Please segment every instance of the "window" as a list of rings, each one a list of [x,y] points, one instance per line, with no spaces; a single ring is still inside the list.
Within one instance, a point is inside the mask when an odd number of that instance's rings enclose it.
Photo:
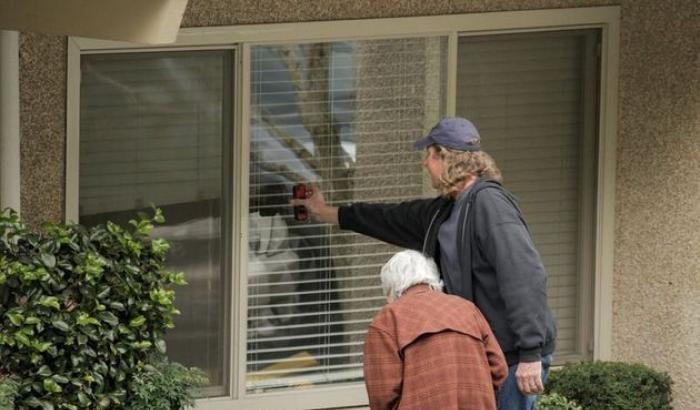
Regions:
[[[92,225],[110,220],[124,225],[141,210],[147,211],[151,203],[160,207],[166,216],[166,224],[156,228],[153,234],[168,239],[172,246],[168,261],[169,269],[187,272],[188,285],[177,291],[177,304],[183,314],[175,318],[176,328],[166,336],[170,358],[206,370],[214,390],[224,395],[227,376],[226,357],[228,353],[225,320],[229,316],[226,309],[227,257],[225,250],[226,220],[228,201],[225,186],[229,158],[225,154],[231,127],[231,51],[198,51],[196,52],[99,54],[84,56],[81,62],[80,153],[80,186],[79,219],[82,224]]]
[[[321,43],[253,47],[251,59],[251,105],[250,186],[248,275],[247,392],[258,392],[362,380],[362,349],[367,326],[385,300],[380,290],[377,271],[396,249],[372,239],[319,224],[296,222],[290,213],[288,203],[292,185],[297,182],[314,182],[322,186],[328,201],[335,205],[360,200],[398,201],[420,196],[422,192],[420,158],[411,146],[428,124],[435,123],[441,112],[440,90],[444,87],[444,38],[418,38],[414,39]]]
[[[69,127],[67,217],[92,225],[108,219],[122,223],[152,203],[164,209],[167,223],[155,233],[172,241],[171,268],[187,272],[190,285],[178,291],[176,302],[183,312],[168,340],[172,359],[207,370],[212,384],[198,407],[205,409],[323,409],[367,405],[362,378],[362,349],[367,326],[384,301],[379,285],[378,269],[397,250],[386,244],[326,225],[294,221],[288,202],[295,182],[316,182],[333,205],[356,201],[393,202],[434,194],[422,178],[421,153],[414,152],[411,144],[444,115],[460,115],[472,119],[482,132],[484,148],[496,158],[508,187],[518,196],[547,269],[550,301],[559,323],[558,360],[578,360],[590,357],[589,345],[605,346],[611,257],[600,245],[612,238],[611,212],[610,183],[614,174],[614,124],[607,113],[615,108],[614,94],[605,85],[615,81],[615,60],[618,17],[616,8],[569,10],[508,13],[317,23],[183,29],[178,43],[162,50],[127,44],[74,39],[69,42]]]

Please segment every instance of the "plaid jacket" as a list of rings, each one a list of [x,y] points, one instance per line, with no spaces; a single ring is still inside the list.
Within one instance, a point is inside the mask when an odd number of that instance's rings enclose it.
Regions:
[[[409,289],[396,301],[385,306],[374,319],[369,328],[364,347],[364,374],[371,410],[496,410],[495,392],[506,379],[508,370],[504,356],[484,317],[472,303],[462,298],[433,291],[426,285],[418,285]]]

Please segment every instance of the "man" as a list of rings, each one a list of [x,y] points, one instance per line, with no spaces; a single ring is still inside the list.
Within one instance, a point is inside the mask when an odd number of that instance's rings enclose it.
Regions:
[[[543,387],[551,361],[556,333],[554,321],[546,300],[545,271],[515,198],[500,185],[501,173],[492,158],[480,148],[480,136],[475,126],[464,118],[444,118],[428,134],[414,144],[417,149],[426,149],[423,165],[429,173],[433,186],[442,194],[434,199],[422,199],[389,205],[358,203],[338,208],[326,204],[321,192],[317,188],[309,199],[292,201],[292,204],[306,206],[310,215],[321,222],[340,224],[340,228],[352,230],[409,249],[419,250],[437,262],[448,293],[461,296],[473,302],[483,313],[503,350],[509,366],[509,377],[497,396],[500,410],[530,410]]]
[[[442,285],[435,263],[418,252],[407,250],[395,254],[381,269],[382,287],[388,303],[375,317],[368,330],[364,351],[364,374],[371,410],[496,410],[495,392],[506,379],[508,371],[504,356],[484,317],[472,303],[462,298],[442,293]]]

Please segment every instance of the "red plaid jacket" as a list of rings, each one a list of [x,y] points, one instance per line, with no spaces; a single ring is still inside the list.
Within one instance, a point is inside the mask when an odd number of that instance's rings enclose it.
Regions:
[[[506,379],[508,370],[504,356],[484,317],[472,303],[462,298],[433,291],[426,285],[418,285],[407,290],[399,299],[383,308],[374,319],[369,328],[364,347],[364,374],[371,410],[496,410],[495,392]]]

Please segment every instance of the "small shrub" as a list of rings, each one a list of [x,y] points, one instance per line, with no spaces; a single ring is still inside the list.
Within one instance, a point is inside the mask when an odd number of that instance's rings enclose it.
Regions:
[[[550,394],[546,394],[539,397],[535,407],[538,410],[583,410],[581,406],[570,400],[556,393],[552,393]]]
[[[153,364],[144,365],[134,374],[129,384],[130,396],[127,401],[127,410],[162,410],[183,409],[194,405],[194,396],[196,389],[205,386],[208,380],[206,376],[201,370],[194,368],[187,368],[177,363],[172,363],[161,357],[161,359],[155,359]]]
[[[38,233],[29,231],[14,212],[7,210],[0,213],[0,374],[10,375],[17,383],[16,405],[20,408],[64,409],[68,410],[89,409],[124,408],[133,388],[132,377],[157,356],[165,354],[164,332],[173,326],[172,315],[180,313],[175,307],[173,285],[185,285],[184,274],[167,271],[163,266],[169,246],[166,241],[149,237],[154,225],[164,221],[159,209],[152,218],[141,215],[126,228],[110,223],[87,229],[79,225],[48,224]],[[186,372],[176,372],[164,369],[169,377],[186,376]]]
[[[671,410],[671,378],[665,373],[656,371],[644,365],[615,362],[593,362],[589,363],[566,364],[563,369],[551,372],[547,384],[547,393],[557,393],[579,404],[586,410]]]

